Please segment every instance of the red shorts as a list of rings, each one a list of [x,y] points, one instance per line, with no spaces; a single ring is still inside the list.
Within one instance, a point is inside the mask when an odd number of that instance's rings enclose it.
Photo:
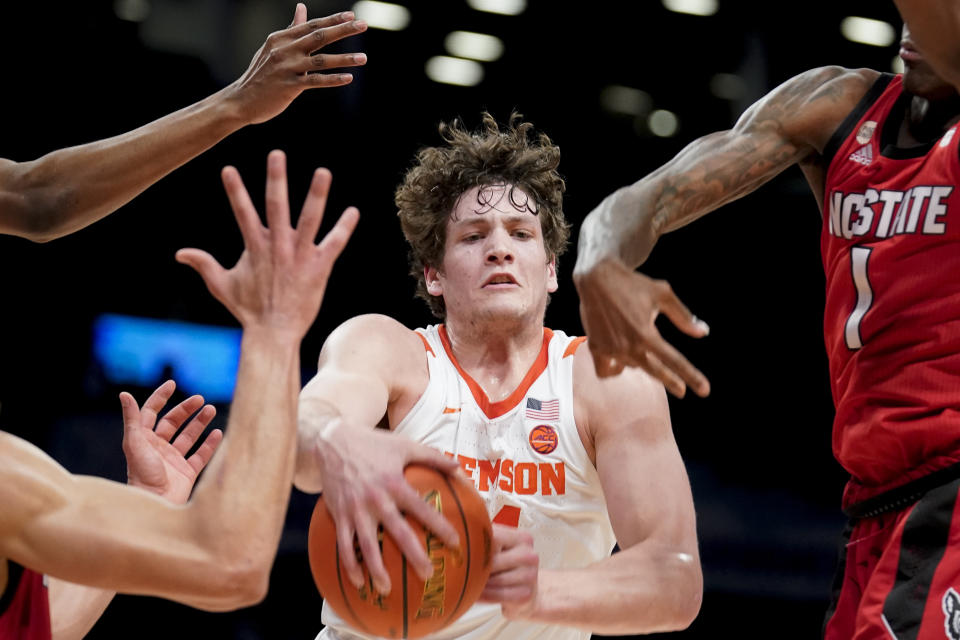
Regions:
[[[960,640],[960,521],[957,511],[960,480],[954,481],[930,490],[910,506],[871,517],[853,520],[847,529],[832,601],[824,626],[824,640]]]

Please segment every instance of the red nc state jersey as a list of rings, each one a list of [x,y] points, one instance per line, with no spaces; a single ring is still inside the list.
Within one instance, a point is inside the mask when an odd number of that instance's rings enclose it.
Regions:
[[[955,125],[934,142],[909,148],[896,147],[898,131],[912,97],[903,91],[900,76],[882,75],[834,135],[824,154],[830,161],[826,178],[821,250],[826,279],[825,337],[836,414],[833,433],[833,453],[853,477],[843,497],[846,506],[960,461],[960,188],[960,159]]]
[[[0,640],[48,640],[52,639],[48,594],[43,575],[22,567],[10,561],[6,561],[8,565],[8,579],[6,588],[0,596]]]

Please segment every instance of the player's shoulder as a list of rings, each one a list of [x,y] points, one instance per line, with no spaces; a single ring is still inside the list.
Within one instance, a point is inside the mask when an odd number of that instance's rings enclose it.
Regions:
[[[418,358],[423,351],[423,342],[417,333],[393,318],[380,314],[364,314],[349,319],[337,327],[326,339],[320,357],[321,364],[330,359],[362,359],[372,363],[400,363],[408,358]]]

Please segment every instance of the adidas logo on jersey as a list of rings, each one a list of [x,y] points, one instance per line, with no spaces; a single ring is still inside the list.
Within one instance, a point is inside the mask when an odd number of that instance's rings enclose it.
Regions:
[[[865,165],[865,166],[871,164],[873,159],[872,147],[869,145],[865,145],[849,156],[849,159],[855,162]]]

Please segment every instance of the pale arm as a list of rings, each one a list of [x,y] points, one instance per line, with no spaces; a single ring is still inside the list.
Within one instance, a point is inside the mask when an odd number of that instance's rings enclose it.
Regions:
[[[330,172],[316,171],[296,229],[290,226],[284,155],[274,151],[269,157],[266,195],[268,228],[263,226],[235,169],[226,167],[222,177],[246,246],[235,267],[225,271],[209,254],[195,249],[181,250],[176,259],[197,269],[211,293],[227,307],[244,328],[235,395],[220,455],[211,463],[188,504],[178,507],[148,492],[97,478],[72,476],[31,444],[4,433],[0,440],[0,555],[40,572],[74,582],[135,594],[157,595],[200,608],[223,611],[262,600],[283,523],[294,465],[300,341],[316,316],[334,260],[343,249],[357,221],[357,210],[348,210],[319,245],[315,244],[329,188]],[[121,394],[125,423],[136,423],[139,409],[129,394]]]
[[[158,421],[159,414],[172,396],[176,384],[168,380],[152,393],[139,412],[129,414],[137,420],[124,422],[123,449],[127,465],[128,485],[143,488],[175,504],[184,504],[188,499],[199,474],[210,460],[222,439],[223,433],[220,429],[212,430],[192,455],[187,456],[217,412],[212,405],[205,405],[200,395],[191,396],[169,411]],[[53,577],[48,577],[48,590],[53,640],[79,640],[87,634],[113,599],[116,592],[73,583]],[[196,413],[187,425],[183,423]]]
[[[682,331],[697,338],[708,334],[707,324],[697,321],[664,281],[656,281],[633,271],[646,260],[661,235],[681,227],[757,189],[790,166],[821,151],[832,134],[877,76],[876,71],[851,71],[834,67],[814,70],[791,79],[747,110],[731,130],[707,135],[691,143],[669,162],[634,184],[614,192],[587,216],[581,229],[574,278],[581,300],[581,315],[600,376],[617,374],[624,366],[639,366],[661,381],[671,393],[682,398],[688,384],[700,396],[708,395],[710,387],[706,377],[660,336],[653,322],[661,311]]]
[[[333,68],[362,65],[367,60],[363,54],[313,55],[322,46],[362,31],[367,27],[347,12],[307,22],[305,5],[298,4],[292,26],[270,35],[243,75],[230,85],[203,100],[129,132],[103,140],[51,152],[38,159],[20,163],[0,158],[0,233],[18,235],[42,243],[77,231],[116,210],[161,178],[246,125],[266,121],[283,111],[305,89],[344,85],[353,80],[350,74],[307,73]]]
[[[611,521],[621,552],[579,570],[540,570],[536,595],[530,603],[518,606],[504,604],[504,613],[514,617],[579,628],[602,634],[642,634],[680,629],[689,625],[699,610],[702,594],[702,577],[697,546],[694,508],[688,479],[672,434],[666,398],[662,385],[637,369],[627,370],[615,377],[597,380],[587,353],[580,349],[575,374],[577,397],[583,408],[578,412],[578,426],[584,420],[595,451],[595,458]]]
[[[422,544],[402,514],[411,514],[453,546],[459,543],[454,529],[444,517],[429,507],[403,477],[403,469],[410,463],[427,464],[448,472],[455,472],[458,464],[437,451],[376,427],[389,413],[393,404],[415,380],[427,381],[426,356],[420,337],[387,316],[367,315],[348,320],[329,336],[319,358],[318,373],[302,390],[300,402],[296,487],[309,492],[323,491],[328,509],[336,524],[341,560],[351,582],[359,587],[365,580],[352,549],[355,534],[377,590],[387,594],[392,587],[379,550],[377,527],[382,523],[423,580],[432,575],[433,567]]]

